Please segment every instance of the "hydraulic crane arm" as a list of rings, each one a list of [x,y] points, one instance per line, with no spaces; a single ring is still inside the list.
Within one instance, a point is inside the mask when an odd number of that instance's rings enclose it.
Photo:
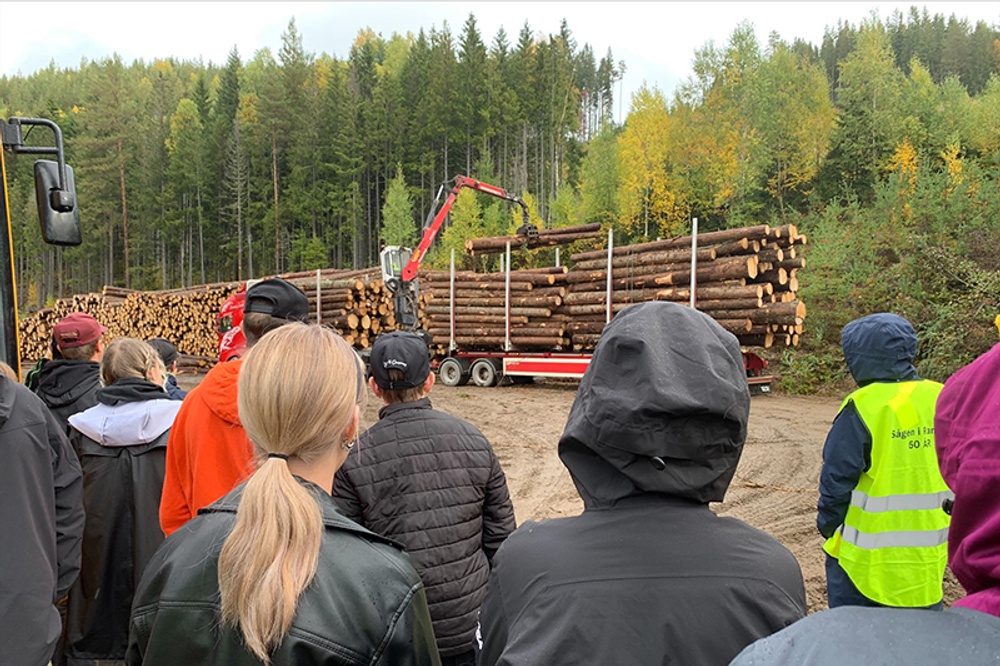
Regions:
[[[413,330],[417,324],[417,306],[419,291],[417,276],[420,265],[440,230],[461,189],[467,188],[497,197],[521,206],[524,223],[517,229],[517,234],[529,237],[537,237],[538,230],[530,221],[528,208],[524,201],[501,188],[459,175],[454,178],[450,187],[444,185],[440,188],[425,222],[422,237],[417,247],[412,252],[406,248],[395,246],[386,247],[381,251],[380,256],[384,284],[394,294],[396,319],[404,329]],[[436,207],[447,190],[447,196],[439,208]]]
[[[453,180],[446,199],[437,212],[432,208],[425,223],[421,240],[417,247],[411,254],[409,260],[401,271],[401,281],[405,284],[415,278],[422,260],[432,244],[457,197],[462,188],[468,188],[503,199],[520,206],[522,210],[523,224],[518,230],[519,234],[531,235],[531,231],[538,232],[530,222],[528,207],[522,199],[499,187],[481,182],[458,174]],[[435,201],[439,200],[444,190],[443,185]]]

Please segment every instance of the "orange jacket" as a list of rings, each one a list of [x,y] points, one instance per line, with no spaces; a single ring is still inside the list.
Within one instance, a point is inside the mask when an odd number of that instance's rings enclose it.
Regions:
[[[212,503],[230,491],[253,471],[253,449],[238,418],[237,399],[237,380],[242,361],[238,359],[216,365],[183,401],[171,431],[166,454],[166,469],[159,513],[160,525],[167,537],[196,515],[199,509]]]

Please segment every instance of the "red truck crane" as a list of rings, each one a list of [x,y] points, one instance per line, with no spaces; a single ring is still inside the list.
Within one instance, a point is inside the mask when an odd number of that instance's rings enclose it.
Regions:
[[[446,187],[440,188],[425,223],[422,238],[416,250],[398,246],[385,247],[380,254],[383,282],[394,295],[397,320],[405,330],[416,330],[419,287],[417,275],[421,263],[437,235],[449,211],[462,188],[468,188],[506,200],[521,207],[524,221],[515,233],[528,239],[538,236],[538,229],[530,221],[528,208],[524,201],[501,188],[460,175],[454,178],[443,205],[436,209]],[[592,356],[586,353],[546,352],[520,352],[507,349],[494,351],[476,351],[460,350],[452,343],[447,357],[435,364],[441,382],[447,386],[461,386],[471,381],[478,386],[495,386],[505,376],[516,382],[531,381],[532,377],[582,378]],[[769,393],[772,379],[766,372],[767,362],[752,352],[744,351],[743,357],[749,385],[752,393]]]
[[[417,305],[419,293],[418,269],[426,254],[433,243],[460,191],[467,188],[505,200],[521,207],[524,222],[515,232],[529,239],[538,235],[538,228],[531,223],[528,207],[522,199],[497,186],[487,184],[463,175],[456,175],[453,180],[443,204],[437,207],[446,190],[446,185],[441,185],[424,225],[422,237],[416,249],[412,250],[401,246],[387,246],[379,253],[384,285],[394,294],[396,319],[404,330],[415,330],[417,325]]]

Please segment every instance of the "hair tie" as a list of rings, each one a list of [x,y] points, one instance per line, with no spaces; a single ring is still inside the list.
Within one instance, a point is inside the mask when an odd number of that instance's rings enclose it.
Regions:
[[[289,458],[289,455],[278,453],[268,453],[267,457],[268,459],[275,458],[281,459],[287,462]]]

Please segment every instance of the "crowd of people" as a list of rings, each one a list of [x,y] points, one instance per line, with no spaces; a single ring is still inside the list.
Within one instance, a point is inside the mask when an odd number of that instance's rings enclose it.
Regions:
[[[367,365],[340,335],[308,321],[308,300],[298,287],[275,277],[253,284],[245,297],[246,355],[217,365],[188,394],[175,381],[178,352],[170,340],[119,338],[105,345],[106,328],[86,313],[72,313],[54,326],[51,350],[20,382],[10,368],[0,368],[0,532],[8,544],[0,578],[0,664],[76,666],[187,664],[420,664],[454,666],[616,664],[887,664],[992,663],[1000,649],[1000,343],[942,384],[920,378],[916,368],[917,335],[909,321],[892,313],[876,313],[848,323],[841,332],[845,360],[858,388],[845,398],[823,446],[816,525],[824,539],[828,606],[808,617],[802,571],[790,551],[764,531],[713,511],[733,480],[747,436],[750,398],[738,340],[698,310],[662,301],[626,307],[606,326],[577,392],[557,450],[585,505],[579,516],[517,524],[503,469],[489,441],[472,423],[434,409],[430,398],[435,381],[426,340],[413,332],[386,332],[375,341]],[[942,581],[947,565],[968,593],[946,608]],[[370,396],[381,402],[378,421],[364,429],[360,415]]]

